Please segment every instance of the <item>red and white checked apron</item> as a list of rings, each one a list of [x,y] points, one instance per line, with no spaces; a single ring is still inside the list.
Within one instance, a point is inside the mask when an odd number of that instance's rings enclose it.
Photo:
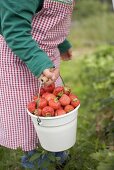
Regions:
[[[27,151],[31,150],[35,148],[38,142],[38,138],[37,136],[32,122],[26,111],[27,103],[31,101],[33,96],[36,92],[38,88],[38,80],[29,70],[26,66],[24,62],[14,55],[14,54],[8,46],[2,36],[0,36],[0,145],[10,148],[15,149],[19,147],[23,149],[21,150]],[[64,41],[68,34],[71,20],[71,16],[73,8],[73,4],[72,0],[44,0],[43,7],[40,12],[36,13],[33,18],[32,27],[32,34],[33,38],[37,41],[41,48],[47,53],[50,58],[54,63],[57,68],[60,64],[60,54],[57,45]],[[56,81],[57,85],[61,84],[60,78]],[[65,1],[69,3],[61,2]]]

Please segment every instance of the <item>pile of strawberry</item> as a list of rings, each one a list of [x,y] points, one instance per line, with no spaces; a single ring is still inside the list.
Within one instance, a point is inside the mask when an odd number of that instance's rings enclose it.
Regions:
[[[61,86],[55,87],[55,85],[54,83],[48,86],[41,87],[40,92],[40,97],[38,100],[38,95],[33,96],[33,100],[32,101],[28,103],[27,109],[33,114],[37,116],[44,116],[42,117],[51,116],[58,116],[63,115],[75,109],[80,103],[80,102],[76,95],[72,94],[70,88],[65,86]]]

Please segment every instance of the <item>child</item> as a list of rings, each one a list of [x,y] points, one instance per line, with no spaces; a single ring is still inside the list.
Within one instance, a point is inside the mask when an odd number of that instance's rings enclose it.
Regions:
[[[0,68],[0,77],[1,81],[0,86],[0,101],[1,105],[0,110],[0,145],[10,148],[15,149],[21,147],[23,151],[28,151],[28,155],[33,154],[36,147],[38,143],[38,139],[34,128],[30,118],[26,111],[27,103],[32,100],[32,97],[36,92],[38,88],[38,78],[43,74],[49,80],[45,83],[48,85],[56,81],[56,85],[60,85],[62,83],[59,75],[60,57],[60,53],[63,59],[67,60],[71,58],[71,46],[66,39],[68,34],[71,20],[71,16],[73,8],[73,0],[23,0],[5,0],[0,2]],[[65,156],[65,152],[55,153],[58,154],[63,158]],[[24,159],[26,163],[27,158],[28,157],[24,157],[22,161],[24,165]],[[51,67],[55,67],[54,71],[50,71]],[[27,168],[27,163],[25,166]]]

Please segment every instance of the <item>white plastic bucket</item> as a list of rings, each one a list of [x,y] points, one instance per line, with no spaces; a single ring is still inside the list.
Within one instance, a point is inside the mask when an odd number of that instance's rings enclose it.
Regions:
[[[30,115],[37,133],[39,140],[41,145],[45,150],[55,152],[62,151],[66,150],[70,148],[75,144],[76,140],[77,122],[78,108],[79,110],[80,105],[77,107],[72,111],[64,115],[52,117],[38,117],[32,114],[27,110],[28,114]],[[39,121],[40,119],[40,123]]]

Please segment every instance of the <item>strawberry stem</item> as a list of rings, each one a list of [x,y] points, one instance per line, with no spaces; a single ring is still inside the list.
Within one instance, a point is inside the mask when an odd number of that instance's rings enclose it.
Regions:
[[[57,96],[54,100],[54,102],[58,102],[58,98]]]
[[[51,117],[51,114],[50,113],[46,113],[46,117]]]
[[[58,97],[61,97],[63,95],[63,91],[62,91],[58,93]]]
[[[72,102],[78,101],[78,99],[76,98],[72,100],[74,101]]]

